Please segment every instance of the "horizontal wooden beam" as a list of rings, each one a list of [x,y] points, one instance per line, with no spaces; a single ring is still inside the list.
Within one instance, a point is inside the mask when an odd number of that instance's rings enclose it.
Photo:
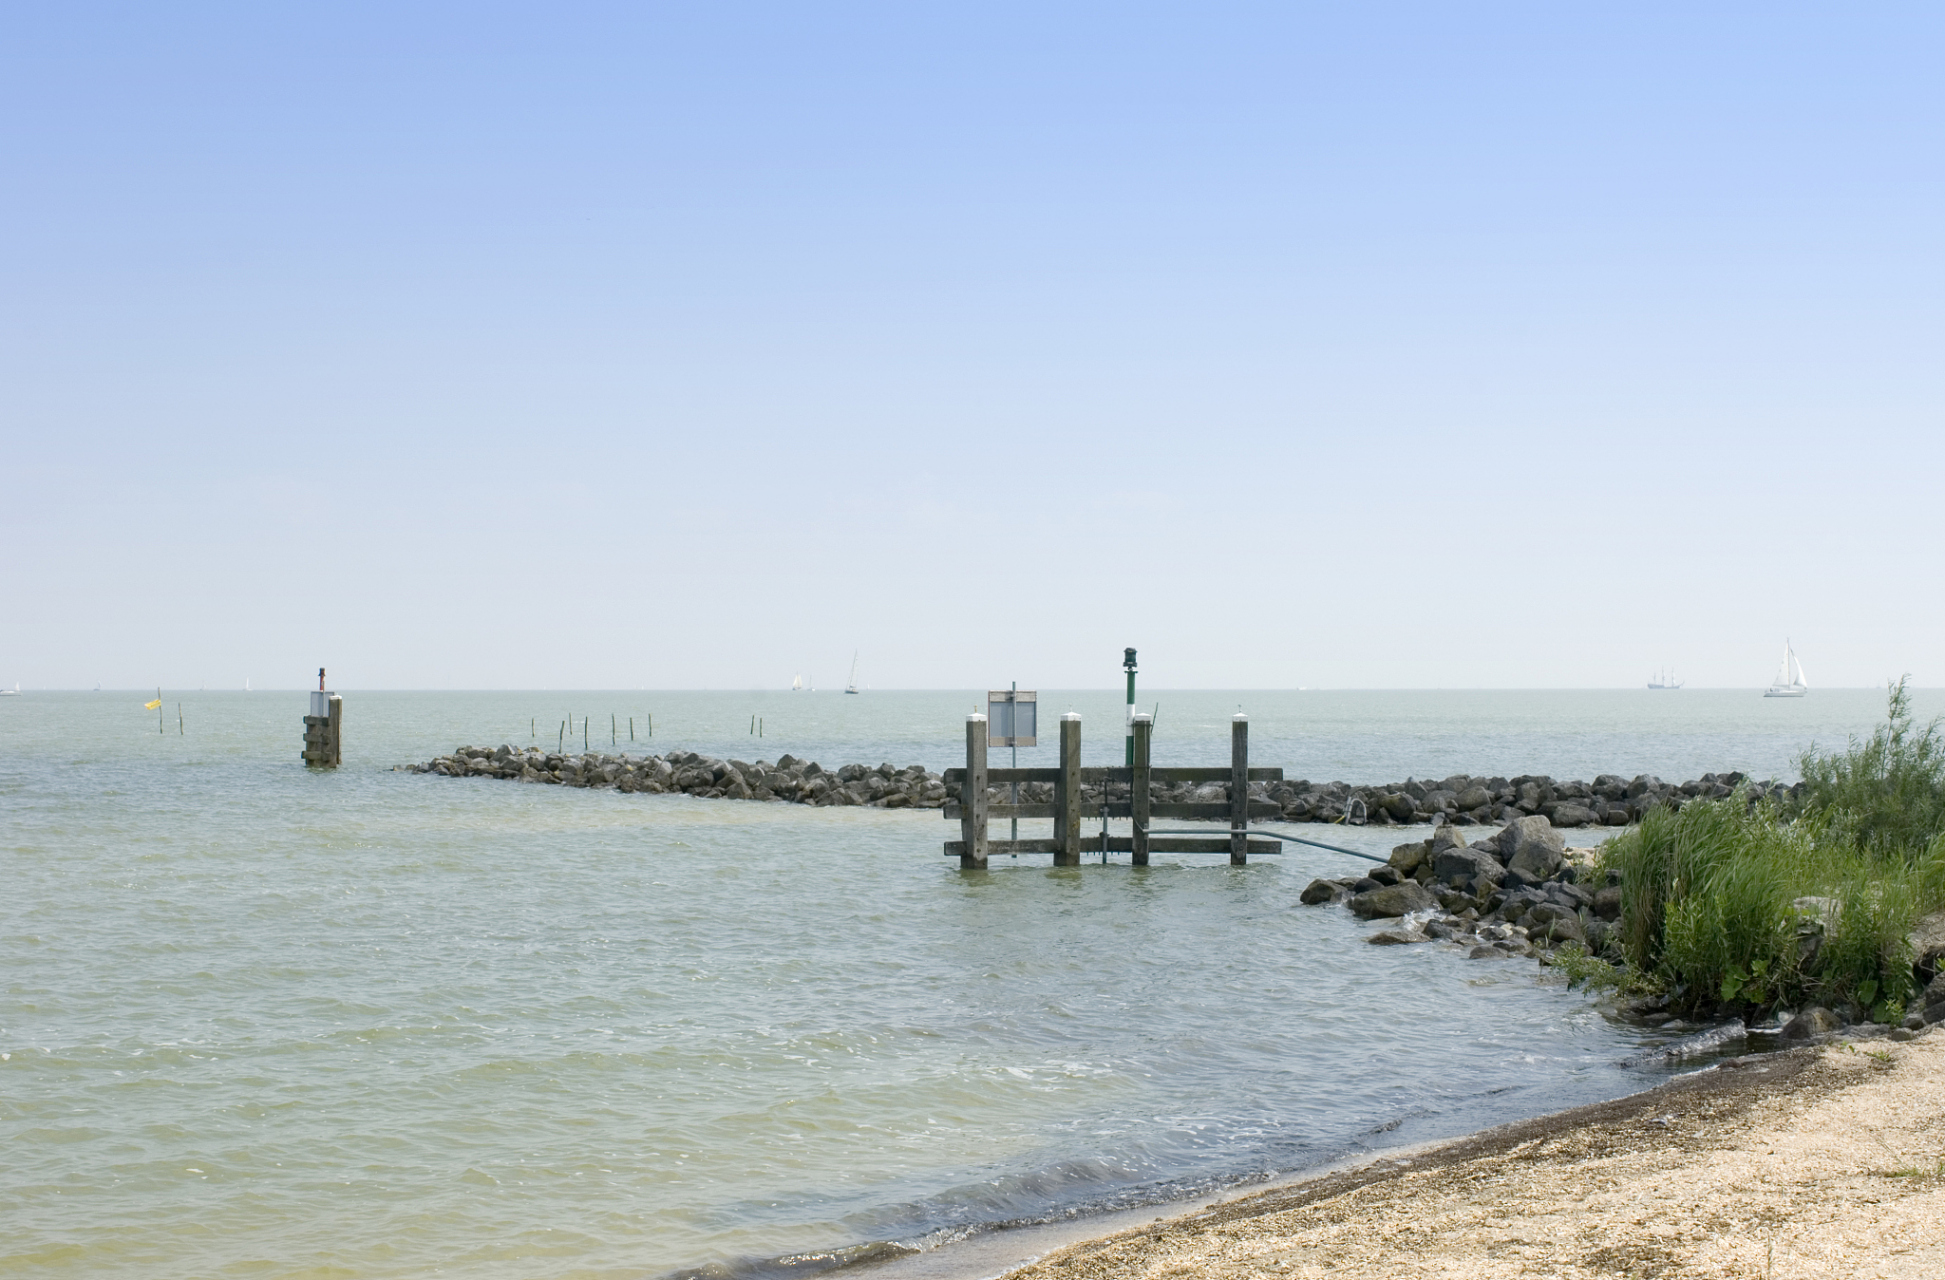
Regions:
[[[1152,781],[1179,783],[1229,782],[1232,772],[1226,768],[1174,767],[1169,768],[1156,767],[1149,770]],[[989,785],[1017,783],[1053,783],[1058,781],[1060,772],[1057,768],[1013,768],[991,767],[987,771]],[[1092,767],[1079,770],[1083,785],[1099,785],[1103,783],[1131,783],[1133,770],[1125,767]],[[1248,775],[1250,782],[1268,782],[1285,780],[1282,767],[1249,768]],[[963,782],[963,767],[945,769],[941,779],[949,786]]]
[[[1227,821],[1232,815],[1228,802],[1156,803],[1150,805],[1150,819]],[[1058,815],[1053,803],[1016,804],[989,803],[988,812],[990,820],[1015,819],[1049,819]],[[1131,818],[1133,806],[1130,801],[1113,801],[1105,805],[1091,804],[1083,808],[1083,818],[1096,820],[1104,808],[1109,818]],[[1248,810],[1250,818],[1276,818],[1282,811],[1274,801],[1250,800]],[[962,815],[962,805],[949,801],[942,809],[945,820],[958,821]]]
[[[1213,838],[1161,837],[1150,837],[1148,848],[1154,852],[1230,854],[1232,842],[1226,837]],[[1054,841],[1050,840],[988,840],[989,855],[1055,852]],[[1245,851],[1252,854],[1278,854],[1283,851],[1280,842],[1265,840],[1249,840]],[[1109,836],[1107,852],[1133,852],[1132,838]],[[1082,837],[1079,852],[1101,853],[1101,837]],[[950,857],[962,856],[964,841],[944,842],[944,855]]]

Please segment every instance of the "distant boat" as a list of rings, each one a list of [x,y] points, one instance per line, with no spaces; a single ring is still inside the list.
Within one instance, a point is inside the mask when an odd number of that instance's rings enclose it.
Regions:
[[[1683,687],[1684,682],[1676,679],[1671,671],[1664,671],[1652,676],[1647,686],[1651,690],[1658,689],[1679,689]]]
[[[860,691],[856,683],[856,675],[858,660],[858,651],[854,650],[854,658],[849,681],[844,691],[847,694],[858,695]]]
[[[20,687],[17,681],[16,686],[12,689],[0,689],[0,696],[20,696]]]
[[[1764,693],[1764,697],[1804,697],[1809,689],[1803,669],[1787,639],[1785,652],[1776,677]]]
[[[248,677],[246,677],[245,687],[245,691],[248,692],[252,691],[250,685],[250,681]]]
[[[793,682],[791,687],[791,691],[796,692],[804,691],[805,687],[803,676],[799,674],[794,677]]]

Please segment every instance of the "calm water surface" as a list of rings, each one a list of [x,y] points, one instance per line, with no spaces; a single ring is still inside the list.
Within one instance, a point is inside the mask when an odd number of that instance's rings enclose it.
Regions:
[[[1649,1081],[1616,1065],[1631,1041],[1527,962],[1468,962],[1444,947],[1367,948],[1348,913],[1295,906],[1310,876],[1345,872],[1350,860],[1316,850],[1233,869],[1201,858],[1055,871],[1033,858],[966,875],[938,854],[950,828],[937,815],[710,802],[390,773],[389,766],[469,743],[558,739],[564,718],[589,716],[595,746],[636,716],[639,750],[687,747],[733,756],[949,765],[974,694],[347,694],[347,767],[315,775],[298,764],[302,694],[165,693],[165,730],[126,692],[0,698],[0,1144],[0,1272],[55,1276],[644,1277],[892,1239],[931,1245],[983,1224],[1131,1204],[1631,1091]],[[1371,781],[1465,771],[1691,775],[1727,767],[1786,777],[1801,746],[1869,730],[1882,694],[1825,692],[1791,703],[1739,692],[1159,694],[1158,760],[1218,763],[1236,704],[1250,711],[1257,758],[1310,778]],[[1091,759],[1119,758],[1120,709],[1110,693],[1042,696],[1084,714]],[[1336,832],[1381,852],[1400,832]]]

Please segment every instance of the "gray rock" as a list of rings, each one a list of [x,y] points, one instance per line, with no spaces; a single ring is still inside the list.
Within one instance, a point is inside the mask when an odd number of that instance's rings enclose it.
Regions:
[[[1619,919],[1622,908],[1622,889],[1617,886],[1608,886],[1597,891],[1594,895],[1592,906],[1593,913],[1604,921],[1612,922]]]
[[[1542,902],[1529,909],[1523,920],[1530,939],[1537,942],[1561,943],[1568,941],[1586,942],[1586,936],[1577,913],[1552,902]]]
[[[1821,1006],[1812,1006],[1801,1011],[1782,1028],[1781,1037],[1784,1041],[1803,1041],[1818,1036],[1833,1033],[1841,1028],[1842,1022],[1836,1013]]]
[[[1431,911],[1439,905],[1431,893],[1413,881],[1406,881],[1399,884],[1363,891],[1352,896],[1348,905],[1353,913],[1366,919],[1403,916],[1413,911]]]
[[[1441,853],[1451,849],[1468,847],[1468,841],[1450,824],[1439,826],[1428,845],[1428,856],[1434,859]]]
[[[1434,870],[1439,882],[1455,888],[1484,887],[1498,884],[1504,875],[1504,870],[1490,853],[1478,847],[1449,848],[1434,859]]]
[[[1349,890],[1329,880],[1317,879],[1304,889],[1300,896],[1300,902],[1306,905],[1317,905],[1337,902],[1350,896]]]
[[[1427,842],[1420,841],[1396,846],[1388,859],[1388,865],[1393,868],[1402,876],[1412,877],[1427,860],[1429,855]]]
[[[1474,785],[1465,788],[1457,793],[1454,803],[1458,809],[1466,811],[1474,810],[1490,804],[1492,800],[1491,793],[1484,788]]]
[[[1471,960],[1504,958],[1507,953],[1495,945],[1483,944],[1472,947],[1468,954],[1467,958]]]
[[[1411,930],[1395,929],[1385,929],[1373,933],[1366,938],[1367,943],[1374,945],[1406,945],[1425,942],[1429,940],[1426,935]]]
[[[1497,844],[1503,860],[1508,862],[1523,849],[1533,846],[1538,846],[1561,854],[1565,847],[1565,840],[1545,816],[1531,815],[1512,820],[1498,835]]]
[[[1599,820],[1592,808],[1576,803],[1561,803],[1554,808],[1549,820],[1553,826],[1563,828],[1577,828],[1596,824]]]

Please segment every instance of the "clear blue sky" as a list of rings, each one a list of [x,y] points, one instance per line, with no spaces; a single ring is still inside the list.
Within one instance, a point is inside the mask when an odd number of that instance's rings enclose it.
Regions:
[[[1791,636],[1816,684],[1945,683],[1940,569],[1945,337],[1945,11],[1931,5],[531,5],[119,5],[12,6],[0,32],[0,378],[0,685],[299,685],[321,663],[346,687],[748,687],[840,683],[855,648],[876,687],[1112,684],[1122,645],[1140,645],[1148,687],[1633,686],[1667,663],[1699,685],[1761,685]]]

